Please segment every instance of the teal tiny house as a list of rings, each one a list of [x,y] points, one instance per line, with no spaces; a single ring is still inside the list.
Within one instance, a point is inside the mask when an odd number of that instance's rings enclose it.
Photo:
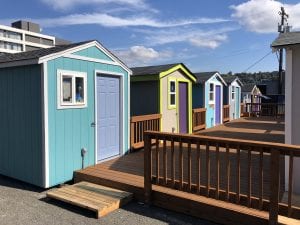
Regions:
[[[13,54],[1,54],[0,59],[0,93],[2,97],[2,103],[0,109],[0,138],[2,145],[0,149],[0,173],[38,186],[47,188],[73,179],[73,172],[85,166],[93,165],[109,158],[124,154],[129,150],[129,97],[130,69],[109,51],[96,41],[89,41],[50,48]]]
[[[196,83],[193,86],[193,96],[192,94],[193,102],[193,109],[198,108],[206,108],[206,129],[223,123],[223,86],[226,86],[226,82],[223,79],[218,72],[204,72],[202,73],[194,73],[197,79]]]
[[[240,118],[241,111],[240,113],[241,105],[241,88],[243,85],[239,78],[231,75],[229,76],[222,76],[227,85],[228,86],[224,86],[223,91],[223,101],[224,105],[229,105],[229,119],[231,120]]]

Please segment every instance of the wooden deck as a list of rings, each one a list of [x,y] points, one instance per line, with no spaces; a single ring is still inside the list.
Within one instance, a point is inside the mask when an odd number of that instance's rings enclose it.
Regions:
[[[197,134],[205,135],[215,137],[231,138],[235,139],[248,140],[267,142],[284,143],[284,122],[282,119],[266,117],[242,117],[244,118],[237,119],[225,124],[220,125],[209,129],[199,131]]]
[[[157,185],[153,185],[152,202],[155,205],[172,210],[203,218],[209,220],[222,224],[268,224],[268,220],[269,216],[268,212],[252,209],[247,207],[213,199],[194,194],[176,190]],[[89,167],[83,170],[76,171],[74,176],[75,182],[86,181],[119,189],[133,193],[136,200],[144,202],[144,152],[140,151],[134,153],[104,162],[95,166]],[[281,131],[283,126],[281,122],[271,121],[262,122],[262,120],[254,119],[252,120],[242,119],[235,122],[226,123],[227,128],[234,127],[231,131],[225,130],[228,135],[236,133],[237,136],[232,135],[231,138],[241,138],[241,133],[248,133],[240,131],[250,130],[258,135],[264,134],[259,138],[265,138],[264,141],[278,140],[278,137],[271,137]],[[257,171],[259,167],[259,156],[252,155],[252,174],[253,178],[252,187],[252,196],[258,196],[259,192],[257,183],[259,179]],[[241,175],[247,171],[248,164],[246,152],[241,151]],[[241,194],[246,196],[248,189],[246,176],[241,176]],[[279,219],[280,224],[300,224],[300,221],[280,216]],[[201,157],[201,182],[203,178],[203,184],[206,179],[205,162],[205,157]],[[226,182],[221,174],[225,172],[225,168],[220,167],[220,189],[224,190]],[[214,166],[210,167],[211,184],[212,188],[216,182]],[[283,188],[284,174],[284,167],[281,167],[281,188],[280,198],[284,196]],[[226,159],[224,149],[220,149],[220,165],[225,165],[222,161]],[[268,170],[270,163],[268,156],[265,156],[263,170]],[[230,153],[229,161],[232,161],[231,168],[235,168],[234,153]],[[266,188],[270,183],[270,177],[265,176],[263,181]],[[184,167],[184,176],[183,181],[187,183],[187,169]],[[212,129],[205,130],[207,136],[210,132],[215,135],[217,133]],[[215,158],[213,150],[211,153],[211,163],[213,166]],[[263,193],[264,198],[268,199],[269,194],[267,190]],[[235,177],[235,169],[230,170],[231,177]],[[231,185],[233,192],[235,180],[231,178],[232,185]],[[178,180],[178,170],[175,174],[175,179]],[[187,160],[187,155],[183,154],[184,160]],[[219,126],[217,130],[222,131],[222,126]],[[175,152],[175,158],[178,159],[178,153]],[[265,130],[259,129],[258,123]],[[196,177],[192,177],[192,182],[195,182]],[[253,138],[251,134],[244,137]],[[205,149],[201,149],[201,154],[204,153]],[[239,129],[237,123],[242,124]],[[186,154],[185,148],[188,146],[182,146]],[[152,158],[154,165],[156,159]],[[191,149],[196,149],[193,145]],[[161,165],[163,160],[159,160]],[[153,175],[157,172],[153,170]],[[167,173],[170,174],[169,168]],[[247,124],[247,128],[243,127]],[[171,147],[167,146],[168,150]],[[197,157],[192,157],[193,160]]]

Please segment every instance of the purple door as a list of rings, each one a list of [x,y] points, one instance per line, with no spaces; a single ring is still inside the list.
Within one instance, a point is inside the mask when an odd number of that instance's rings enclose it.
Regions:
[[[220,85],[216,85],[216,89],[215,106],[215,125],[219,125],[221,122],[221,87]]]
[[[179,132],[182,133],[188,133],[188,96],[187,91],[188,93],[188,87],[186,82],[179,82]]]

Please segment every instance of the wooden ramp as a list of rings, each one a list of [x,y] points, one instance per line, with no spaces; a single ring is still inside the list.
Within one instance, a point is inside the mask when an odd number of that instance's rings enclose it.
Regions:
[[[97,218],[101,217],[115,210],[131,201],[133,196],[132,193],[127,192],[116,189],[110,188],[100,185],[94,184],[87,182],[81,182],[76,184],[59,188],[53,189],[47,192],[47,197],[59,200],[74,205],[91,210],[92,211],[96,212]]]

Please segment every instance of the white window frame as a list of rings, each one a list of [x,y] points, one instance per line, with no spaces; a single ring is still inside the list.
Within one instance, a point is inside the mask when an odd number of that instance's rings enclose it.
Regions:
[[[58,70],[57,71],[57,108],[60,109],[80,108],[86,108],[87,106],[87,73],[83,72],[76,71]],[[67,76],[72,78],[72,101],[71,103],[63,102],[63,86],[62,88],[63,82],[63,76]],[[76,78],[83,78],[84,94],[83,92],[84,101],[79,103],[76,102],[76,89],[75,85],[76,81]]]
[[[231,89],[231,101],[235,101],[236,89],[235,91],[236,87],[234,86],[232,86]]]
[[[209,92],[208,99],[209,97],[208,101],[209,99],[209,104],[214,104],[215,102],[215,84],[213,83],[209,83]],[[211,92],[210,88],[211,84],[213,86],[213,90]],[[212,92],[213,96],[213,98],[211,101],[210,96]]]
[[[169,82],[169,91],[168,89],[169,93],[169,107],[176,107],[176,101],[177,103],[176,98],[177,97],[176,94],[177,88],[176,81],[175,79],[170,79]],[[171,96],[173,95],[175,96],[174,100],[175,98],[175,102],[173,105],[171,102],[171,98],[172,100]],[[171,83],[174,83],[175,90],[173,91],[171,91]]]

